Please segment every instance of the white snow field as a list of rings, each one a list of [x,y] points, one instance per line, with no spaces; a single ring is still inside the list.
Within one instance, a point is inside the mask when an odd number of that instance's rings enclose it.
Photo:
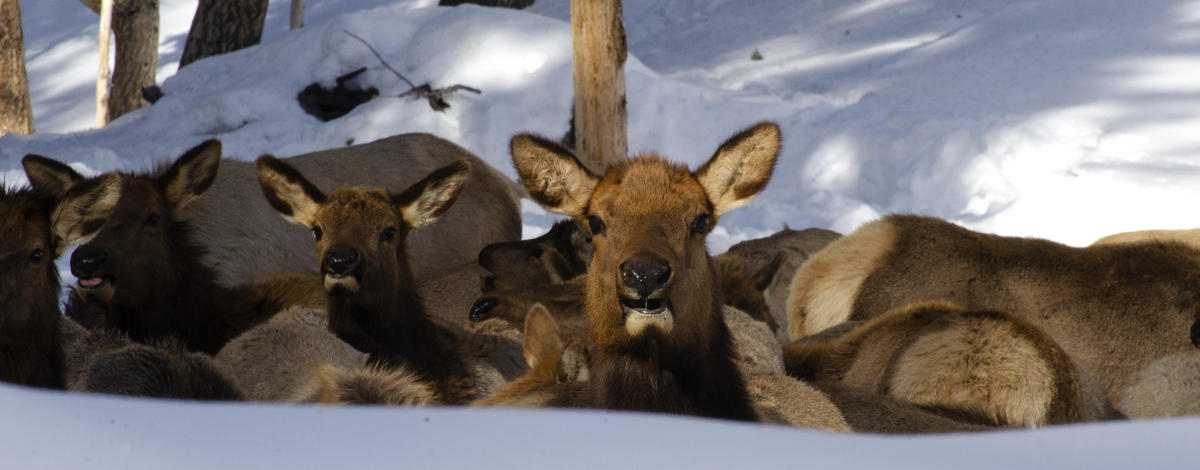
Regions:
[[[1190,205],[1200,196],[1200,0],[1051,2],[1032,0],[626,0],[624,5],[630,57],[626,67],[630,150],[653,151],[696,166],[723,140],[754,121],[773,120],[783,127],[784,145],[774,180],[756,201],[725,216],[709,241],[714,254],[737,241],[790,227],[822,227],[844,232],[887,213],[931,214],[981,231],[1046,238],[1078,246],[1119,230],[1200,227]],[[94,131],[96,16],[75,0],[26,0],[22,5],[37,134],[0,137],[0,177],[9,185],[25,184],[19,158],[30,152],[65,160],[86,173],[146,169],[208,138],[220,138],[229,157],[252,159],[265,152],[287,156],[410,132],[431,132],[465,146],[512,177],[506,143],[513,133],[530,131],[558,138],[567,128],[572,96],[568,0],[540,0],[524,12],[476,7],[432,8],[435,1],[307,0],[306,28],[288,32],[286,1],[272,1],[262,45],[176,69],[196,1],[162,0],[159,76],[166,98]],[[5,468],[206,467],[221,464],[249,467],[341,468],[367,461],[461,468],[470,466],[691,467],[802,466],[960,468],[1150,468],[1190,464],[1200,421],[1188,419],[1078,426],[964,436],[878,437],[619,413],[437,409],[393,410],[176,403],[35,392],[0,386],[6,416],[0,425],[0,460]],[[337,120],[322,122],[300,111],[295,95],[312,81],[332,85],[335,78],[365,65],[369,70],[354,81],[384,94]],[[407,89],[349,31],[366,39],[396,68],[417,84],[474,86],[483,94],[458,93],[444,113],[433,112],[425,102],[394,98]],[[555,218],[527,202],[523,213],[527,236],[542,232]]]

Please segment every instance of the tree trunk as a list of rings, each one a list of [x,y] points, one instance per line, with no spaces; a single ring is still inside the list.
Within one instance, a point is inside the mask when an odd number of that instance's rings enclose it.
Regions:
[[[111,72],[109,62],[109,58],[111,46],[113,0],[101,0],[98,45],[99,43],[98,60],[98,67],[96,91],[96,128],[104,128],[109,121],[109,101],[111,94]]]
[[[303,18],[304,0],[292,0],[291,3],[290,26],[290,30],[298,29],[303,27]]]
[[[535,0],[440,0],[438,6],[456,6],[461,4],[468,3],[491,7],[498,7],[516,9],[523,9],[533,4]]]
[[[627,157],[626,114],[624,65],[626,58],[626,47],[620,0],[572,0],[570,13],[573,45],[573,70],[575,94],[575,117],[577,154],[582,162],[595,172],[601,173],[612,163]]]
[[[149,104],[142,96],[142,89],[156,84],[157,55],[159,35],[159,0],[113,0],[112,24],[116,45],[116,59],[112,77],[111,93],[108,100],[108,121]],[[80,0],[96,13],[100,13],[100,0]]]
[[[33,133],[33,119],[27,72],[26,74],[19,0],[0,0],[0,135],[10,132],[25,135]]]
[[[180,62],[180,68],[202,58],[234,51],[260,43],[265,22],[268,0],[200,0],[188,36]]]

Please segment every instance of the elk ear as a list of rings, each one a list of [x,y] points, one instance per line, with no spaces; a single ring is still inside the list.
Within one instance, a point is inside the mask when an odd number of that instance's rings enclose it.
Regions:
[[[214,139],[205,141],[189,150],[176,160],[159,178],[159,184],[167,200],[168,205],[173,214],[177,214],[179,210],[210,187],[216,177],[221,155],[221,141]]]
[[[589,171],[568,151],[559,145],[546,139],[528,134],[521,134],[511,138],[510,149],[514,165],[522,182],[533,199],[547,210],[576,218],[583,217],[589,200],[600,178]]]
[[[60,197],[50,219],[52,230],[56,239],[56,255],[61,255],[65,248],[82,242],[96,233],[115,208],[121,197],[123,186],[123,178],[117,173],[106,173],[94,178],[84,180],[75,185],[64,195]]]
[[[28,153],[21,161],[31,185],[35,190],[52,196],[60,201],[72,187],[84,180],[84,177],[64,163],[42,156]]]
[[[325,201],[325,195],[292,166],[269,154],[262,154],[256,161],[257,175],[264,194],[270,205],[288,221],[311,229],[316,223],[316,215],[320,206]]]
[[[780,129],[775,123],[762,122],[733,136],[720,146],[714,154],[694,175],[703,187],[714,207],[717,216],[748,203],[766,186],[772,174],[781,143]]]
[[[523,351],[525,359],[531,369],[535,368],[540,364],[556,364],[563,347],[558,331],[557,324],[544,305],[540,303],[535,303],[526,315],[523,334]]]
[[[397,195],[392,196],[393,203],[398,207],[405,222],[415,229],[432,223],[453,205],[470,173],[470,165],[464,160],[458,160],[435,171]]]
[[[560,383],[579,382],[586,382],[589,378],[589,369],[590,355],[586,347],[579,342],[571,341],[563,350],[560,356],[556,372],[557,380]]]

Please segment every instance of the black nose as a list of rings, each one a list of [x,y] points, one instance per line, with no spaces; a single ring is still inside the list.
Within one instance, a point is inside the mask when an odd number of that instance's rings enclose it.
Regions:
[[[620,268],[623,283],[626,287],[635,291],[642,297],[646,297],[666,286],[670,278],[672,271],[668,262],[664,259],[656,255],[642,252],[632,256],[621,263]]]
[[[70,264],[72,272],[78,277],[89,277],[102,267],[105,263],[107,259],[107,252],[102,248],[92,245],[85,245],[78,248],[72,255]]]
[[[322,262],[322,274],[347,275],[354,271],[359,266],[359,259],[357,251],[349,246],[341,245],[336,245],[328,250]]]
[[[475,322],[479,322],[485,320],[490,317],[490,312],[498,303],[498,299],[494,297],[485,297],[477,300],[472,306],[470,310],[469,317],[470,321]]]

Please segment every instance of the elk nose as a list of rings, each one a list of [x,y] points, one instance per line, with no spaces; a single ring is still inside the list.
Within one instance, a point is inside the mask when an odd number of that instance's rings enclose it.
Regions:
[[[498,303],[498,299],[494,297],[485,297],[477,300],[472,306],[470,310],[469,317],[470,321],[475,322],[479,322],[485,320],[490,317],[490,312]]]
[[[340,276],[348,275],[358,267],[359,263],[359,258],[356,250],[348,246],[342,245],[337,245],[330,248],[326,254],[322,262],[322,273]]]
[[[646,297],[666,286],[672,273],[669,263],[664,259],[656,255],[648,253],[638,253],[619,264],[623,283],[627,288],[637,292],[640,297]]]
[[[104,265],[107,259],[107,254],[105,250],[99,247],[92,245],[85,245],[78,248],[72,255],[70,264],[72,272],[77,276],[88,277]]]

